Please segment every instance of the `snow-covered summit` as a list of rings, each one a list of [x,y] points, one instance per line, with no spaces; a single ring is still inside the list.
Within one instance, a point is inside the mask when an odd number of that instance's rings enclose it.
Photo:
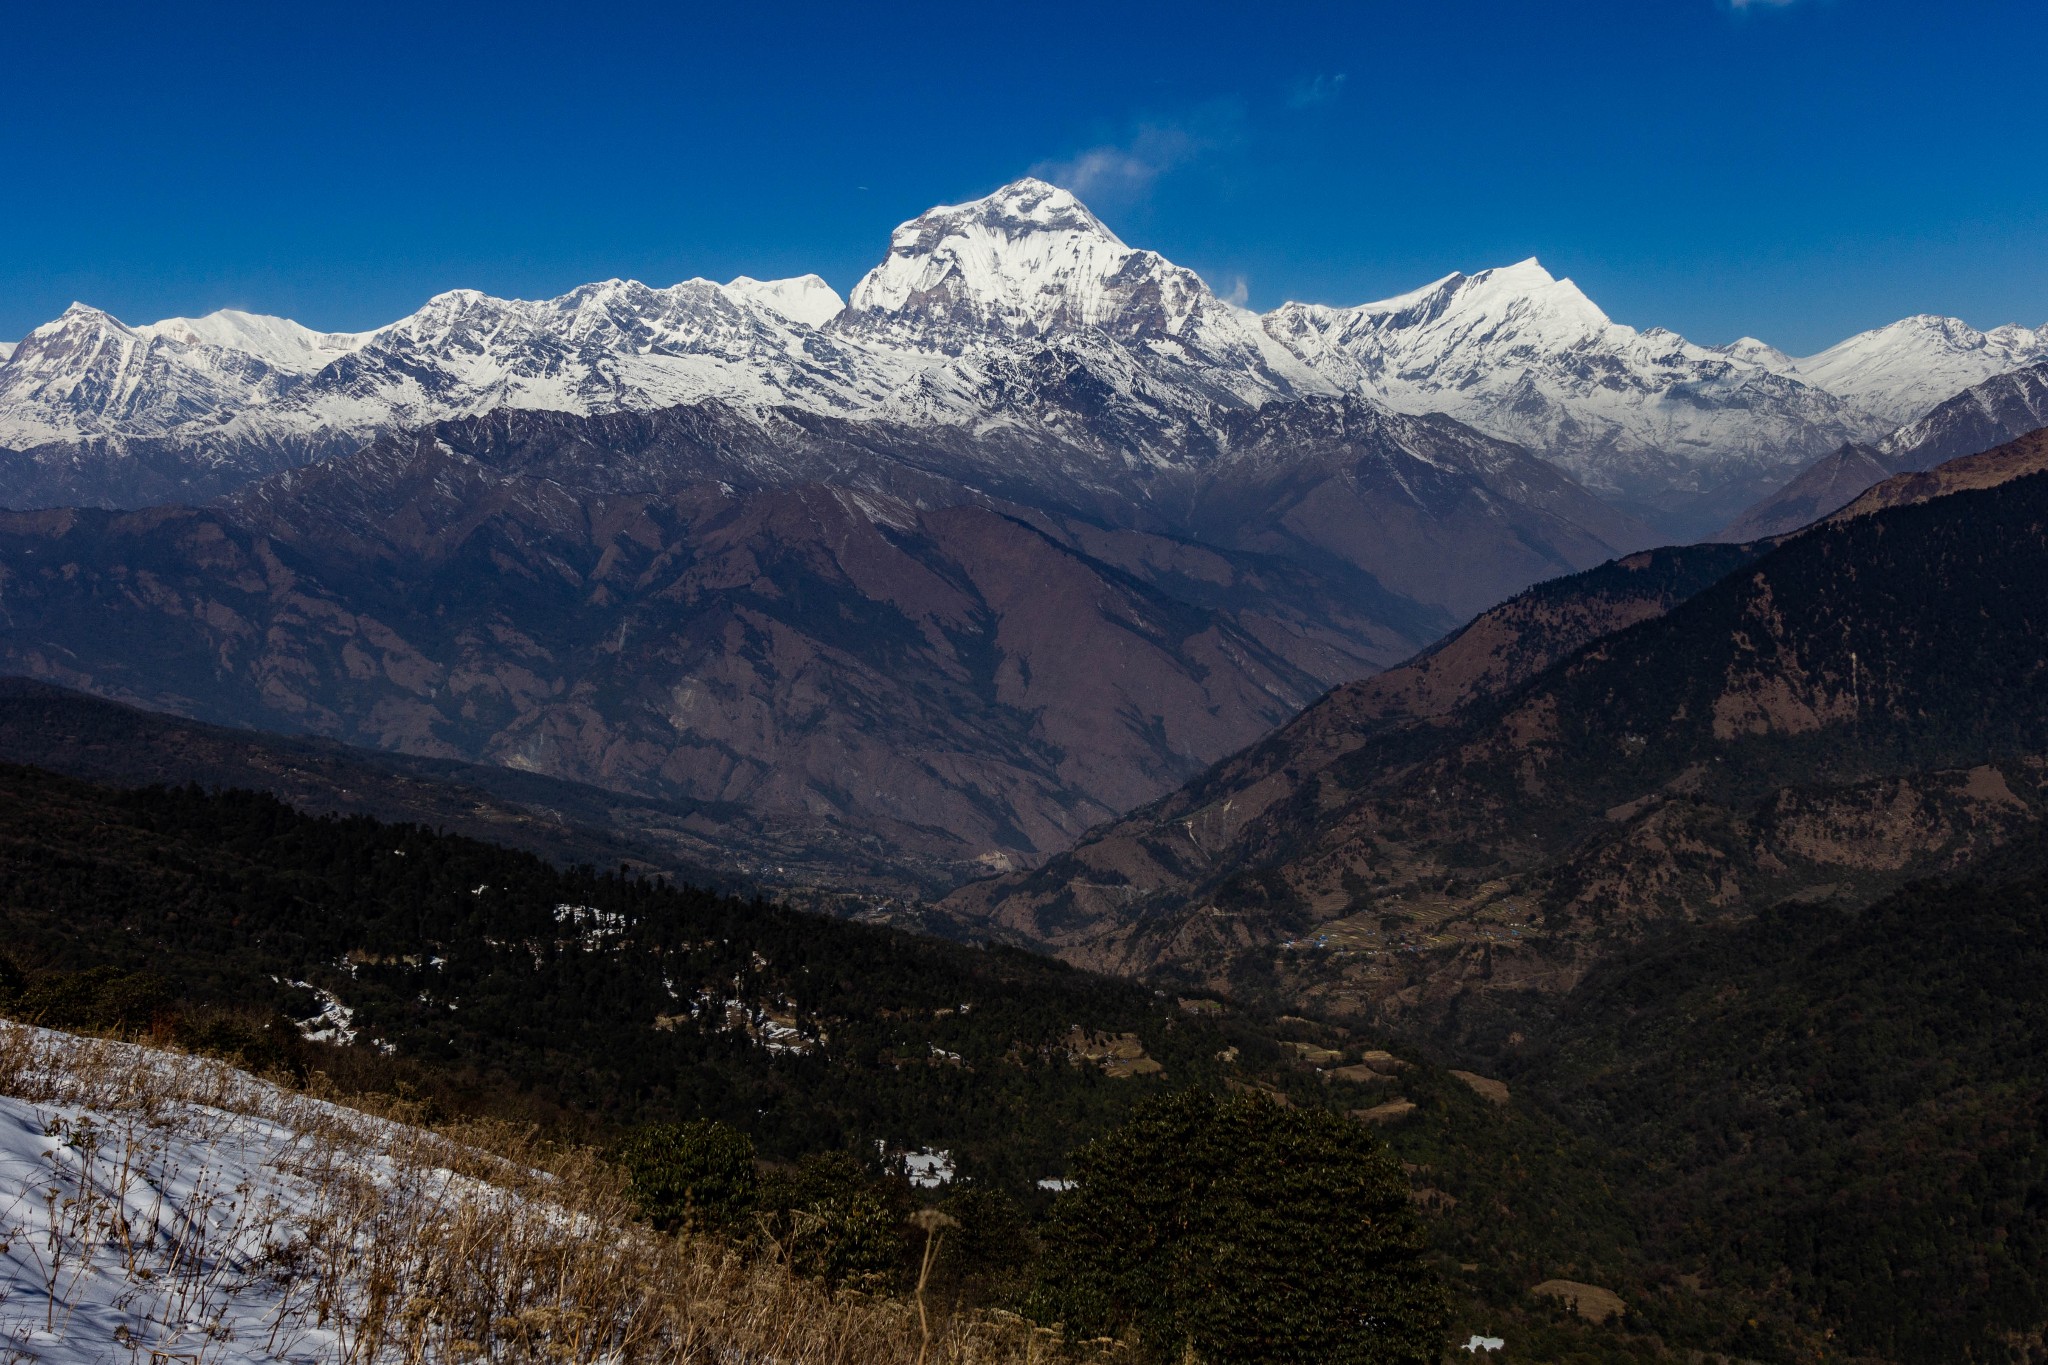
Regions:
[[[1995,375],[2048,359],[2048,324],[2035,329],[2009,324],[1983,332],[1958,319],[1922,313],[1856,335],[1814,355],[1792,360],[1789,372],[1805,382],[1823,388],[1895,424],[1915,421],[1945,400]]]
[[[935,208],[895,229],[887,257],[861,280],[830,330],[887,348],[959,357],[976,369],[1007,370],[1028,357],[1055,352],[1083,360],[1097,375],[1108,376],[1133,364],[1179,396],[1168,405],[1239,407],[1304,395],[1335,395],[1339,390],[1266,334],[1257,316],[1220,299],[1196,273],[1153,252],[1128,246],[1067,190],[1027,177],[969,203]],[[1111,381],[1128,390],[1141,382]]]
[[[314,373],[335,359],[361,348],[371,333],[320,333],[285,318],[225,309],[197,318],[170,318],[135,330],[195,347],[209,347],[251,355],[288,374]]]
[[[1790,375],[1796,371],[1797,361],[1785,352],[1755,337],[1745,336],[1715,349],[1721,353],[1746,363],[1758,365],[1777,373]]]
[[[263,404],[280,390],[281,371],[259,355],[228,346],[178,340],[148,327],[130,327],[100,309],[75,302],[57,318],[32,330],[0,365],[0,447],[15,447],[108,434],[156,435],[186,423]]]
[[[1486,432],[1545,453],[1596,489],[1636,492],[1650,488],[1702,489],[1797,450],[1872,434],[1873,421],[1840,400],[1738,354],[1701,347],[1665,329],[1638,330],[1610,319],[1572,280],[1556,278],[1533,257],[1510,266],[1445,277],[1418,290],[1353,308],[1288,303],[1265,317],[1265,328],[1312,367],[1403,412],[1444,412]]]
[[[765,281],[742,275],[723,286],[729,294],[809,327],[821,327],[845,308],[845,301],[829,284],[816,274],[808,274],[795,278]]]
[[[1177,335],[1213,296],[1199,277],[1153,253],[1128,247],[1069,192],[1036,179],[1023,179],[968,204],[937,207],[895,229],[886,259],[859,282],[849,298],[849,319],[930,333],[951,331],[1035,338],[1067,330],[1097,329],[1124,335]]]

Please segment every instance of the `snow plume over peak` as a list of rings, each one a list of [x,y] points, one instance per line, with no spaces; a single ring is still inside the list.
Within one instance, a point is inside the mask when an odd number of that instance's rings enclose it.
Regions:
[[[898,229],[898,234],[917,225],[949,219],[970,219],[1013,236],[1042,231],[1078,232],[1103,238],[1120,249],[1125,246],[1073,193],[1035,177],[1024,177],[981,199],[960,206],[939,206]]]

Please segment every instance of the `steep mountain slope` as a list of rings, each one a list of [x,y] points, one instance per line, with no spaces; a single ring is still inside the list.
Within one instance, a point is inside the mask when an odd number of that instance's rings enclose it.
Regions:
[[[1543,465],[1448,424],[1336,406],[1309,429],[1240,431],[1209,484],[1106,482],[1065,444],[932,444],[914,432],[788,416],[746,421],[724,406],[595,419],[517,413],[451,426],[280,476],[217,509],[9,514],[0,533],[8,602],[0,659],[11,670],[206,719],[270,725],[423,755],[488,762],[593,783],[649,801],[740,804],[776,831],[816,827],[824,856],[861,877],[880,867],[925,884],[1036,859],[1267,730],[1330,686],[1399,658],[1441,631],[1475,596],[1614,550],[1543,504],[1616,519]],[[1006,466],[1081,503],[1208,517],[1227,533],[1202,544],[1187,530],[1111,522],[971,491]],[[1382,587],[1358,559],[1402,557],[1402,532],[1461,549],[1463,569]]]
[[[1879,483],[1827,518],[1828,523],[1841,523],[1888,509],[1913,505],[1965,491],[1996,488],[2015,479],[2048,470],[2048,427],[1991,450],[1956,458],[1929,469],[1901,473]]]
[[[1808,466],[1787,483],[1748,508],[1741,515],[1709,537],[1715,542],[1740,543],[1786,534],[1807,525],[1850,503],[1862,492],[1896,472],[1882,448],[1857,444],[1846,444]]]
[[[778,823],[731,803],[635,800],[605,789],[510,768],[351,747],[328,740],[219,726],[123,705],[46,683],[0,677],[0,761],[34,766],[80,779],[120,787],[185,784],[264,791],[312,814],[366,815],[441,829],[518,848],[562,865],[630,866],[698,885],[734,887],[807,885],[825,881],[854,894],[876,877],[857,846],[822,821],[799,819]]]
[[[1406,729],[1449,726],[1468,708],[1513,691],[1593,641],[1662,614],[1762,554],[1769,547],[1711,544],[1646,551],[1534,587],[1484,614],[1407,663],[1337,689],[1259,743],[1219,763],[1198,778],[1053,858],[1034,874],[974,883],[953,894],[941,907],[961,926],[1011,935],[1057,949],[1086,948],[1133,903],[1189,896],[1208,879],[1227,874],[1238,836],[1262,815],[1312,789],[1324,771],[1378,735]]]
[[[964,922],[1055,945],[1068,957],[1134,971],[1176,971],[1379,1017],[1415,1012],[1472,1040],[1512,1031],[1492,1013],[1504,996],[1566,988],[1607,949],[1670,919],[1722,916],[1788,893],[1863,899],[1915,874],[1954,866],[2037,826],[2048,799],[2048,708],[2041,703],[2039,583],[2048,572],[2048,478],[2039,474],[2048,440],[2036,435],[1901,498],[1934,497],[1825,522],[1758,557],[1737,547],[1694,547],[1685,556],[1731,555],[1738,568],[1659,615],[1602,637],[1530,677],[1440,717],[1384,725],[1353,689],[1333,695],[1275,739],[1138,820],[1033,873],[964,889],[947,904]]]
[[[1859,494],[1894,473],[1928,469],[1951,459],[1992,448],[2048,425],[2048,361],[1988,378],[1943,402],[1917,420],[1904,425],[1873,446],[1846,446],[1819,460],[1715,534],[1715,540],[1742,541],[1789,532],[1846,505]]]
[[[308,817],[251,792],[114,792],[27,769],[0,767],[0,930],[9,964],[0,1009],[43,1008],[59,1026],[111,1027],[184,1017],[282,1071],[320,1071],[389,1091],[397,1082],[456,1108],[548,1121],[585,1141],[637,1122],[714,1116],[749,1132],[774,1159],[824,1150],[949,1148],[964,1170],[1020,1192],[1162,1081],[1149,1073],[1113,1086],[1069,1063],[1065,1037],[1074,1026],[1134,1035],[1175,1081],[1220,1085],[1219,1049],[1260,1029],[1241,1020],[1186,1014],[1145,987],[1087,975],[1026,953],[981,951],[703,891],[548,865],[530,856],[409,825]],[[1250,1044],[1271,1065],[1280,1049]]]
[[[1634,1251],[1631,1213],[1614,1194],[1618,1164],[1519,1097],[1500,1104],[1428,1058],[1371,1035],[1087,974],[1023,952],[978,949],[647,882],[548,867],[527,856],[414,827],[306,817],[250,793],[118,792],[0,765],[0,1013],[83,1030],[130,1028],[273,1075],[315,1076],[322,1091],[404,1097],[406,1111],[456,1121],[482,1114],[612,1150],[621,1130],[648,1121],[711,1117],[746,1132],[776,1165],[828,1153],[897,1175],[863,1182],[899,1216],[937,1201],[961,1215],[966,1255],[997,1253],[1011,1270],[1030,1257],[1029,1222],[1073,1150],[1164,1090],[1254,1091],[1285,1105],[1346,1110],[1400,1101],[1405,1117],[1380,1132],[1407,1164],[1431,1240],[1456,1276],[1462,1318],[1563,1357],[1590,1340],[1524,1291],[1562,1272],[1593,1276],[1626,1294],[1632,1317],[1621,1339],[1655,1357],[1651,1337],[1711,1349],[1741,1333],[1756,1304],[1683,1289]],[[7,1076],[105,1077],[102,1067],[25,1067],[19,1040],[0,1056]],[[900,1177],[914,1152],[937,1180],[914,1192]]]
[[[1889,436],[1883,445],[1895,472],[1926,469],[1955,458],[1984,451],[2048,425],[2048,360],[1989,378],[1961,392]]]
[[[1789,1317],[1824,1329],[1855,1358],[1923,1362],[2024,1359],[2016,1344],[2039,1339],[2048,1287],[2048,1229],[2041,1200],[2048,1022],[2038,987],[2048,935],[2048,884],[2037,873],[1995,883],[1920,884],[1855,914],[1830,906],[1782,905],[1742,924],[1685,927],[1596,971],[1567,1003],[1551,1039],[1510,1067],[1511,1084],[1543,1093],[1576,1130],[1606,1149],[1636,1153],[1643,1166],[1627,1180],[1628,1198],[1652,1255],[1693,1268],[1694,1282],[1747,1293]],[[2035,841],[2022,851],[2038,870],[2048,845]]]
[[[250,379],[277,392],[218,418],[277,435],[299,414],[339,413],[372,428],[453,405],[490,403],[488,415],[380,438],[358,453],[279,473],[204,511],[22,514],[1,535],[12,616],[0,626],[0,664],[34,676],[198,717],[260,723],[411,753],[523,767],[657,801],[741,803],[778,830],[813,825],[836,851],[872,837],[866,856],[928,885],[1036,859],[1263,733],[1328,688],[1398,659],[1520,587],[1645,544],[1652,534],[1529,453],[1438,416],[1401,416],[1364,397],[1339,397],[1191,274],[1122,243],[1064,191],[1027,181],[980,202],[933,211],[898,232],[891,254],[842,310],[818,282],[594,286],[540,305],[451,293],[394,328],[342,340],[210,319],[126,336],[123,369],[185,360],[229,334],[287,358]]]

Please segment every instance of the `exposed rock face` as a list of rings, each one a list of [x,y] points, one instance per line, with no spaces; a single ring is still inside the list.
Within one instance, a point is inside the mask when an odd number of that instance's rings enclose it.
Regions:
[[[1889,436],[1883,446],[1895,472],[1926,469],[1959,457],[1984,451],[2048,425],[2048,361],[1994,376],[1961,392]]]
[[[1656,538],[1559,467],[1626,488],[1700,494],[1863,427],[1838,398],[1779,373],[1781,356],[1720,352],[1610,323],[1575,287],[1526,262],[1355,310],[1289,308],[1261,319],[1218,298],[1191,272],[1120,240],[1066,191],[1030,180],[911,221],[845,305],[820,280],[597,284],[539,303],[454,291],[375,333],[332,335],[235,313],[134,328],[83,308],[30,335],[0,368],[0,437],[20,448],[0,465],[12,498],[116,502],[238,490],[205,510],[17,513],[0,536],[0,665],[150,706],[589,782],[647,801],[731,803],[904,878],[928,888],[986,869],[1032,865],[1089,829],[1171,789],[1328,691],[1398,661],[1530,583],[1588,568]],[[1385,686],[1388,714],[1512,676],[1576,643],[1573,631],[1669,605],[1655,590],[1631,607],[1573,608],[1535,649],[1487,631]],[[1477,423],[1543,441],[1548,459],[1447,417],[1396,411],[1450,405]]]
[[[1406,1015],[1468,1032],[1489,1027],[1490,999],[1568,989],[1605,949],[1669,919],[1735,914],[1786,894],[1866,899],[1913,875],[1954,868],[2038,827],[2048,804],[2048,713],[2038,685],[2048,531],[2048,440],[2039,435],[1930,473],[1902,476],[1843,514],[1773,547],[1702,546],[1644,556],[1524,595],[1414,664],[1334,693],[1274,736],[1036,870],[964,888],[945,904],[964,925],[1051,946],[1073,960],[1304,999],[1370,1017]],[[1641,594],[1618,590],[1617,579],[1653,570]]]

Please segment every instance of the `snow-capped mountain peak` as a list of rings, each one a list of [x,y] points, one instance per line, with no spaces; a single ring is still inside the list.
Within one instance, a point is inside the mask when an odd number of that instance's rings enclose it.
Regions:
[[[1515,264],[1446,277],[1420,299],[1412,295],[1362,306],[1361,313],[1400,328],[1428,327],[1469,337],[1491,336],[1503,328],[1511,328],[1521,343],[1554,346],[1570,345],[1607,332],[1616,325],[1572,280],[1556,278],[1533,256]]]
[[[809,327],[821,327],[844,309],[845,301],[829,284],[816,274],[807,274],[799,277],[765,281],[742,275],[727,283],[723,288],[730,294]]]
[[[1443,413],[1541,454],[1596,488],[1657,504],[1763,476],[1851,440],[1870,440],[1983,377],[2048,355],[2048,328],[1977,331],[1948,318],[1910,318],[1799,361],[1751,337],[1710,350],[1662,328],[1638,329],[1614,322],[1571,279],[1554,276],[1538,259],[1442,277],[1419,289],[1352,308],[1291,303],[1261,317],[1219,298],[1195,272],[1122,240],[1068,190],[1027,177],[976,200],[931,209],[894,229],[886,256],[844,300],[821,278],[690,280],[663,288],[621,278],[588,284],[548,300],[515,300],[457,288],[373,333],[319,333],[292,321],[232,310],[132,327],[81,303],[0,353],[0,448],[30,452],[86,441],[117,464],[127,441],[166,442],[218,484],[348,448],[395,429],[503,408],[587,414],[708,402],[971,429],[1009,427],[1088,447],[1091,459],[1179,462],[1209,444],[1218,415],[1305,397],[1368,398],[1405,413]],[[192,481],[167,474],[161,486],[185,491]],[[55,470],[81,455],[43,454]]]
[[[1796,373],[1797,361],[1782,350],[1754,337],[1744,335],[1733,342],[1714,348],[1721,353],[1744,363],[1757,365],[1776,374],[1789,375]]]
[[[1406,412],[1444,412],[1491,434],[1542,451],[1594,488],[1633,494],[1660,488],[1712,487],[1748,465],[1784,460],[1784,450],[1869,435],[1871,424],[1836,399],[1739,355],[1700,347],[1665,329],[1640,330],[1612,321],[1571,279],[1555,277],[1534,257],[1507,266],[1450,275],[1409,293],[1350,308],[1287,304],[1265,317],[1266,330],[1318,371]]]
[[[361,348],[371,333],[320,333],[285,318],[224,309],[196,318],[171,318],[133,330],[190,346],[209,346],[253,356],[289,374],[314,373],[337,358]]]
[[[1199,277],[1153,253],[1128,247],[1069,192],[1028,177],[969,204],[938,207],[896,228],[886,259],[864,277],[849,296],[848,323],[921,332],[942,344],[948,331],[1035,338],[1063,331],[1094,329],[1122,335],[1178,335],[1202,306],[1215,300]]]
[[[1821,352],[1792,361],[1792,374],[1898,424],[1913,421],[1946,399],[1990,377],[2048,358],[2048,326],[2034,329],[2008,324],[1984,333],[1958,319],[1922,313],[1851,337]]]

